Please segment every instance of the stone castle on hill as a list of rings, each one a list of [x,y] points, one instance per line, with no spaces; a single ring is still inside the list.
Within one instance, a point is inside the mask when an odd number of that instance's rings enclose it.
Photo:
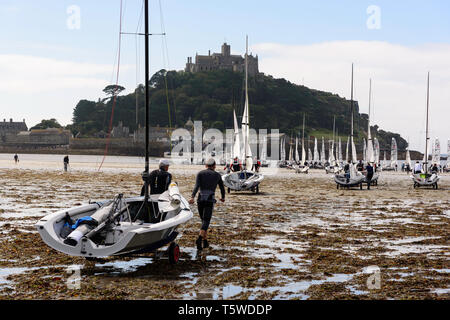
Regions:
[[[226,43],[223,43],[221,53],[213,53],[212,55],[210,50],[208,55],[196,55],[194,64],[192,61],[192,57],[188,57],[185,72],[205,72],[217,70],[231,70],[235,72],[245,72],[245,56],[231,54],[231,46]],[[249,76],[254,76],[259,73],[258,60],[258,56],[248,55],[248,70]]]

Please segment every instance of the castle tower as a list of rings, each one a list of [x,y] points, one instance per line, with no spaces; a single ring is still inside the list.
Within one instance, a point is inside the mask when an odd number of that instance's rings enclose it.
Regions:
[[[222,46],[222,56],[227,57],[229,57],[231,54],[231,46],[226,43],[225,42]]]

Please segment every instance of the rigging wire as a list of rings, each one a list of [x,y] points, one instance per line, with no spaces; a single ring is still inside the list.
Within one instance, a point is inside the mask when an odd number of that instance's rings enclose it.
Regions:
[[[124,11],[123,0],[120,0],[120,14],[119,35],[118,48],[117,63],[116,86],[116,90],[118,86],[118,85],[120,70],[121,49],[122,33],[122,26],[124,15]],[[104,155],[101,163],[98,169],[98,171],[100,171],[107,155],[110,142],[112,127],[114,115],[114,111],[117,101],[117,92],[114,92],[113,101],[110,120],[109,124],[109,128],[107,138]]]
[[[169,129],[173,128],[172,127],[171,115],[170,102],[170,94],[168,82],[168,72],[170,68],[170,63],[166,32],[165,27],[163,11],[161,0],[159,0],[160,17],[161,31],[163,35],[161,39],[162,52],[163,64],[165,67],[167,66],[166,72],[164,77],[165,79],[165,84],[166,98],[168,107],[169,123]],[[172,94],[172,99],[174,111],[175,125],[176,123],[176,107],[174,94]],[[173,82],[172,85],[173,88]]]
[[[141,56],[140,51],[141,53],[140,47],[139,34],[142,27],[143,16],[144,6],[144,1],[142,1],[141,12],[138,20],[138,24],[136,30],[135,38],[136,58],[136,89],[135,93],[136,105],[136,130],[138,129],[139,125],[139,98],[138,100],[139,94],[138,90],[139,84],[140,62]]]

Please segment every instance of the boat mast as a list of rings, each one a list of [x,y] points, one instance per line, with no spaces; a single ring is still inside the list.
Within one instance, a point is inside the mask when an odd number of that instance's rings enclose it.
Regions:
[[[246,37],[246,44],[245,65],[245,104],[243,128],[245,130],[244,151],[244,167],[245,171],[247,169],[248,153],[247,151],[249,142],[249,112],[248,91],[248,34]]]
[[[428,155],[428,141],[430,140],[429,135],[429,92],[430,76],[430,72],[428,72],[427,87],[427,103],[426,130],[426,136],[425,155],[425,163],[424,165],[425,173],[427,173]]]
[[[143,174],[143,178],[145,183],[144,191],[145,190],[145,203],[147,203],[149,196],[149,35],[149,1],[145,0],[145,170]]]
[[[355,150],[353,150],[354,146],[354,133],[353,135],[354,127],[353,121],[354,117],[353,112],[354,112],[353,91],[353,84],[354,70],[354,66],[352,62],[352,66],[351,85],[351,140],[352,158],[352,163],[354,160],[353,154],[355,153]]]
[[[306,161],[306,153],[305,155],[306,150],[304,142],[304,138],[305,122],[305,114],[304,112],[303,118],[303,122],[302,139],[302,162],[304,158]],[[301,165],[304,165],[304,163],[301,163]]]

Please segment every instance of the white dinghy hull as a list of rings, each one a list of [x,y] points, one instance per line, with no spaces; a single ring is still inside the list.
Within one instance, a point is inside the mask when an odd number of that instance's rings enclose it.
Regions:
[[[86,236],[82,237],[78,243],[74,246],[64,243],[65,238],[61,233],[64,226],[67,220],[67,215],[73,221],[92,215],[106,204],[112,203],[111,201],[99,202],[56,212],[43,218],[35,225],[42,239],[47,245],[56,250],[71,256],[81,256],[89,258],[94,258],[125,254],[142,251],[154,251],[173,241],[178,234],[176,231],[177,227],[191,219],[193,215],[188,203],[184,198],[178,194],[179,206],[174,208],[164,197],[168,197],[168,192],[161,195],[152,195],[148,205],[155,207],[157,203],[159,207],[160,222],[147,223],[141,221],[131,222],[128,216],[125,221],[119,221],[110,225],[105,228],[103,240],[100,242]],[[123,199],[124,204],[131,208],[125,212],[125,215],[135,208],[143,204],[144,197]]]
[[[411,177],[414,183],[414,188],[421,187],[432,187],[437,189],[438,185],[437,184],[440,179],[439,175],[433,174],[430,176],[422,174],[415,174],[411,176]]]
[[[222,177],[223,182],[225,187],[229,188],[231,190],[237,191],[256,190],[261,182],[264,180],[264,176],[260,174],[249,171],[240,171],[242,172],[237,172],[224,175]]]
[[[334,179],[337,185],[337,188],[348,188],[357,187],[359,186],[361,190],[362,188],[362,184],[366,182],[366,177],[363,175],[359,175],[355,177],[351,178],[347,178],[344,173],[340,175],[336,175],[335,174]]]

